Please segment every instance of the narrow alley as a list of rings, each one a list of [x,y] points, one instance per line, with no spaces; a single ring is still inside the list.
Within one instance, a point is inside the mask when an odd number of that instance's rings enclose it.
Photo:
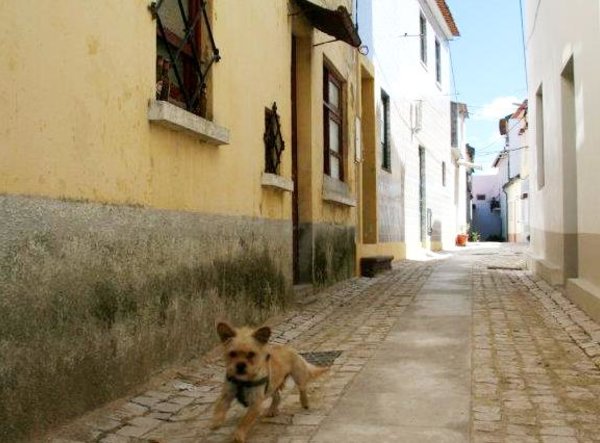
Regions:
[[[261,419],[250,435],[250,442],[494,442],[600,442],[600,328],[559,292],[525,270],[525,254],[518,246],[480,244],[461,252],[442,254],[426,262],[404,261],[374,279],[354,278],[327,289],[313,302],[299,307],[269,322],[274,332],[272,340],[333,361],[331,371],[310,386],[311,410],[303,411],[291,386],[285,388],[279,417]],[[55,443],[99,441],[107,443],[134,442],[228,442],[243,410],[239,405],[231,409],[225,427],[213,432],[207,428],[224,373],[218,348],[187,366],[169,370],[131,397],[118,401],[78,419],[44,440]]]

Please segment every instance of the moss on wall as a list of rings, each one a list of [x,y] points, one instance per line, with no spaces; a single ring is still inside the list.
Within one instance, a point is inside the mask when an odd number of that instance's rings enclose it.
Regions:
[[[149,219],[152,229],[130,231],[127,224],[114,223],[109,229],[84,233],[66,227],[50,226],[41,219],[37,230],[24,229],[0,240],[0,387],[0,441],[14,441],[117,397],[169,363],[186,359],[205,351],[215,344],[214,321],[220,317],[239,323],[258,323],[287,304],[290,296],[288,232],[279,226],[255,228],[250,220],[242,219],[229,223],[233,230],[224,235],[224,223],[199,223],[189,231]],[[161,214],[160,218],[167,221],[169,214]],[[66,206],[83,204],[62,202]],[[109,213],[121,210],[108,208]],[[141,209],[126,209],[138,213]]]
[[[355,233],[354,228],[329,225],[319,225],[316,231],[314,249],[314,279],[317,284],[322,285],[328,285],[354,276],[355,256],[356,252],[355,247]]]

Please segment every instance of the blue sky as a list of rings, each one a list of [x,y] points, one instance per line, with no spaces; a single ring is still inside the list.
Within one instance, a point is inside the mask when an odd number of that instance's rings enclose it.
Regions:
[[[512,103],[523,101],[527,96],[522,43],[519,0],[446,0],[457,23],[461,36],[450,43],[456,84],[457,100],[467,104],[471,115],[467,128],[468,142],[476,148],[476,163],[481,164],[485,169],[490,167],[496,155],[503,148],[503,140],[498,131],[498,119],[506,115],[516,108]]]

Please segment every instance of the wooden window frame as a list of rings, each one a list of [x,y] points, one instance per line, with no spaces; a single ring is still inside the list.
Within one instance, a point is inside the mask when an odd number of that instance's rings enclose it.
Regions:
[[[183,70],[182,77],[184,87],[188,92],[199,88],[197,75],[195,75],[193,53],[191,43],[186,43],[181,50],[181,62]],[[176,51],[181,44],[183,39],[176,34],[172,29],[165,27],[165,39],[157,26],[156,33],[157,40],[156,43],[158,48],[159,42],[169,46],[172,50]],[[174,82],[169,82],[169,94],[166,100],[179,107],[186,109],[185,99],[178,85]],[[201,58],[203,51],[203,41],[202,37],[203,29],[203,20],[197,20],[194,27],[194,43]],[[189,18],[194,17],[200,12],[202,0],[187,0]],[[197,114],[203,117],[207,116],[206,94],[207,90],[201,92],[201,104]],[[160,74],[161,66],[157,66],[157,78]]]
[[[336,157],[339,161],[339,177],[332,177],[344,182],[345,174],[345,164],[344,109],[345,104],[344,89],[344,82],[340,76],[326,63],[323,65],[323,119],[324,141],[324,173],[331,176],[331,156]],[[330,129],[330,119],[335,121],[338,125],[339,129],[339,153],[330,149],[329,141]],[[337,86],[339,93],[339,107],[337,108],[329,102],[329,86],[330,82]]]

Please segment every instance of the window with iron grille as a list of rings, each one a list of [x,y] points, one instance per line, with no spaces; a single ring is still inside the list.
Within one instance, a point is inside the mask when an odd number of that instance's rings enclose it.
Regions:
[[[280,118],[277,112],[277,106],[274,102],[272,108],[265,108],[265,131],[264,135],[265,151],[265,172],[275,174],[279,174],[279,167],[281,160],[281,155],[285,146],[281,132]]]
[[[208,78],[212,65],[220,60],[219,51],[216,46],[211,27],[208,8],[210,7],[209,1],[203,0],[156,0],[150,4],[151,11],[157,22],[157,73],[156,96],[157,100],[168,101],[193,113],[209,119],[209,103]]]
[[[426,19],[421,12],[420,19],[420,56],[423,63],[427,64],[427,23]]]
[[[381,90],[382,111],[380,127],[381,135],[380,133],[381,147],[381,166],[385,171],[391,172],[391,159],[390,136],[390,96],[383,90]]]
[[[324,173],[339,180],[344,180],[344,172],[343,123],[343,82],[336,74],[326,67],[324,67],[323,83],[324,81],[323,92],[324,144]]]

